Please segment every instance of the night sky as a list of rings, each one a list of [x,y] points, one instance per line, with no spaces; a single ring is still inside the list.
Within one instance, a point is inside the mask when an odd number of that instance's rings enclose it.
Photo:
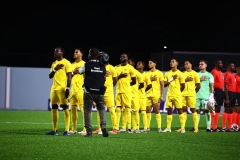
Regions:
[[[89,48],[96,47],[103,51],[108,52],[111,56],[111,63],[115,65],[119,63],[119,57],[122,52],[127,52],[133,57],[138,60],[142,59],[146,60],[150,58],[151,53],[157,53],[162,51],[165,44],[169,51],[189,51],[212,52],[227,52],[240,53],[240,27],[239,23],[240,11],[237,4],[232,3],[217,3],[213,4],[207,3],[185,3],[163,3],[159,0],[159,4],[137,3],[129,3],[117,2],[105,3],[101,2],[89,4],[85,3],[65,4],[33,4],[37,2],[30,2],[24,5],[20,2],[5,6],[1,6],[1,15],[0,38],[1,42],[0,49],[0,66],[44,67],[50,67],[51,63],[55,60],[53,54],[55,47],[60,46],[65,47],[65,53],[64,57],[73,62],[72,56],[75,48],[82,48],[85,52],[84,60],[86,60]]]

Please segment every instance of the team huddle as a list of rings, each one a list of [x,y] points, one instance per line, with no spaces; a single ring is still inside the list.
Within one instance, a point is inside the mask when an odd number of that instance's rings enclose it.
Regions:
[[[120,57],[120,64],[115,66],[109,64],[109,54],[102,52],[102,53],[95,49],[96,57],[89,60],[92,66],[98,62],[103,66],[103,70],[99,70],[100,67],[94,67],[97,73],[92,73],[93,77],[97,74],[96,78],[92,78],[88,72],[89,64],[82,59],[83,55],[81,49],[76,49],[73,56],[76,62],[71,63],[63,57],[64,49],[58,46],[55,50],[54,55],[57,60],[53,62],[50,71],[49,78],[54,79],[50,93],[50,99],[52,106],[52,117],[53,129],[46,135],[58,135],[58,109],[59,105],[63,108],[65,125],[64,137],[70,134],[81,134],[90,137],[94,134],[103,134],[103,137],[107,137],[105,114],[102,106],[108,107],[111,117],[112,130],[108,132],[112,134],[117,134],[121,132],[136,133],[147,133],[151,131],[151,118],[153,113],[156,116],[157,128],[158,133],[173,131],[171,129],[173,108],[177,109],[180,124],[179,129],[174,131],[181,133],[186,133],[185,126],[187,119],[187,108],[189,107],[192,114],[193,127],[192,132],[196,133],[200,132],[198,126],[200,119],[200,112],[204,111],[206,119],[206,132],[215,132],[238,131],[238,126],[240,126],[240,67],[236,67],[236,75],[234,63],[228,63],[224,77],[222,71],[223,65],[221,60],[216,60],[215,67],[211,72],[207,72],[207,60],[199,60],[199,72],[193,71],[192,66],[193,64],[191,60],[185,60],[184,65],[185,70],[181,72],[178,68],[178,61],[174,58],[170,60],[170,70],[164,73],[156,68],[157,60],[150,59],[147,67],[144,61],[136,61],[126,53],[122,53]],[[97,117],[98,127],[93,132],[91,124],[90,115],[91,110],[85,103],[97,105]],[[167,88],[165,103],[167,110],[167,115],[166,126],[163,130],[160,109],[160,104],[164,97],[164,88]],[[78,110],[79,106],[83,117],[82,122],[84,125],[81,131],[77,132]],[[98,86],[89,87],[89,82],[99,84],[102,82],[100,73],[104,74],[104,80],[103,87]],[[224,111],[222,114],[222,125],[220,129],[218,123],[221,107],[224,103]],[[71,114],[68,105],[69,100],[71,108]],[[95,72],[92,68],[89,72]],[[98,90],[102,91],[104,87],[104,92],[98,92]],[[87,76],[91,77],[86,81]],[[88,101],[85,99],[88,95]],[[116,88],[115,94],[114,87]]]

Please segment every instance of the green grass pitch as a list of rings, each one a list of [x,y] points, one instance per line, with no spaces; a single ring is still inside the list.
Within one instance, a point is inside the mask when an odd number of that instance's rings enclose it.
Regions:
[[[178,115],[173,115],[172,129],[172,133],[158,133],[154,114],[152,114],[151,128],[151,132],[147,133],[134,134],[126,133],[120,133],[116,135],[110,135],[106,138],[101,135],[95,135],[91,138],[86,138],[80,135],[61,136],[64,130],[63,112],[59,111],[59,136],[48,136],[44,134],[52,129],[51,118],[51,111],[24,111],[0,110],[0,160],[31,160],[50,159],[57,160],[61,159],[66,160],[84,159],[111,160],[125,159],[138,160],[158,159],[179,160],[184,159],[195,160],[206,160],[210,159],[217,160],[221,159],[238,160],[240,159],[240,132],[228,132],[224,133],[220,132],[216,133],[205,133],[205,116],[202,114],[199,126],[200,132],[196,134],[189,131],[193,125],[192,120],[192,116],[188,114],[188,119],[186,125],[186,133],[183,134],[174,132],[174,130],[180,128]],[[96,116],[96,112],[93,112],[92,117],[93,130],[97,127]],[[110,113],[107,111],[107,128],[110,132],[111,126]],[[83,128],[81,114],[79,111],[78,129],[79,131]],[[162,129],[166,128],[166,114],[162,114]],[[219,126],[221,126],[221,118],[219,121]]]

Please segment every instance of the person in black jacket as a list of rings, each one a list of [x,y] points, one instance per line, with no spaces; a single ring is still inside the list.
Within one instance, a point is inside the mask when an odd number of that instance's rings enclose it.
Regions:
[[[100,54],[98,49],[96,48],[91,48],[89,51],[89,56],[88,54],[89,61],[84,64],[80,69],[76,69],[75,68],[74,73],[85,74],[84,85],[85,89],[84,98],[84,111],[85,125],[87,132],[88,133],[84,136],[87,137],[92,137],[92,130],[91,119],[92,105],[94,101],[95,103],[100,116],[100,123],[103,134],[103,137],[108,137],[108,133],[106,129],[106,119],[104,101],[104,94],[106,89],[104,85],[105,81],[106,70],[104,65],[100,61]]]

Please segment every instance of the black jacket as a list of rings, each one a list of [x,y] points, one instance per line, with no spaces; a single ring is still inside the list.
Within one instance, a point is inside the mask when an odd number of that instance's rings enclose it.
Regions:
[[[84,85],[87,92],[96,94],[100,94],[104,95],[106,88],[104,85],[105,81],[106,70],[104,65],[103,65],[97,60],[90,60],[90,61],[85,63],[85,72]]]

